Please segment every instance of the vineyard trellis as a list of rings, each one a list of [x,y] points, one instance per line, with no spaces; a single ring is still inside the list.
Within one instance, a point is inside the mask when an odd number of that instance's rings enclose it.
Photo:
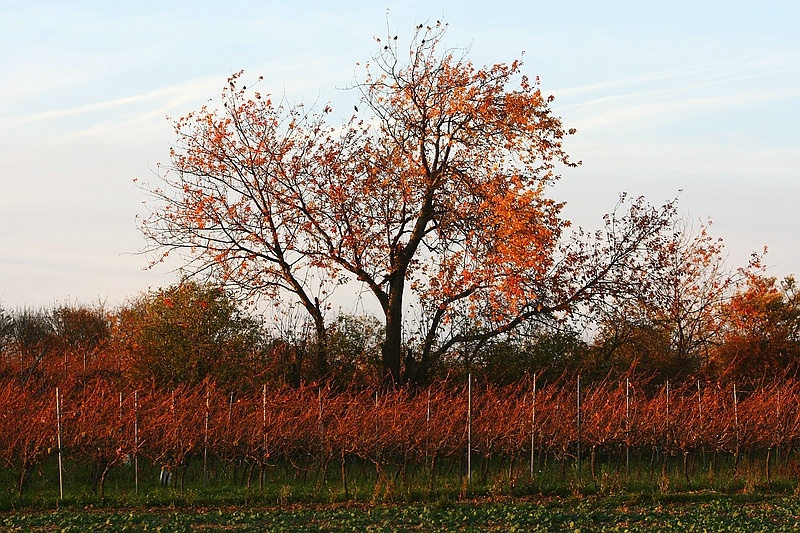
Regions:
[[[546,460],[561,465],[562,476],[570,466],[574,475],[597,477],[598,464],[615,465],[618,472],[630,474],[632,455],[649,465],[650,476],[676,465],[689,482],[692,456],[702,460],[703,468],[715,468],[722,455],[732,458],[735,473],[743,454],[759,453],[764,460],[763,477],[769,485],[775,464],[786,464],[795,456],[800,427],[800,383],[790,378],[747,390],[696,381],[678,385],[669,382],[649,395],[631,379],[578,386],[568,378],[543,386],[534,377],[503,387],[477,382],[439,382],[421,391],[370,389],[335,390],[327,386],[309,386],[235,395],[208,381],[192,388],[117,390],[113,382],[100,379],[60,385],[57,393],[33,390],[10,378],[0,382],[0,457],[6,469],[17,469],[17,492],[21,495],[34,469],[56,453],[91,469],[94,488],[102,498],[108,472],[122,464],[132,464],[136,472],[134,491],[139,492],[139,457],[160,470],[161,484],[182,488],[189,461],[202,461],[203,486],[210,482],[209,464],[228,465],[238,483],[249,486],[257,473],[260,489],[270,469],[282,465],[304,479],[315,474],[317,482],[328,480],[330,465],[338,464],[343,488],[348,491],[348,466],[356,460],[374,467],[377,493],[405,477],[408,467],[420,467],[428,473],[428,486],[433,486],[439,463],[461,464],[467,482],[485,483],[493,471],[513,482],[527,472],[532,479]],[[587,461],[585,473],[581,471],[581,461]]]

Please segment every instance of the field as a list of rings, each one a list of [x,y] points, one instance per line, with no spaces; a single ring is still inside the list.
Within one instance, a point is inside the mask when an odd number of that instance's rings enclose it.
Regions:
[[[703,492],[662,498],[578,497],[557,497],[516,499],[482,499],[459,502],[448,501],[413,505],[375,504],[294,505],[268,508],[264,507],[105,509],[82,508],[44,512],[5,513],[0,516],[0,528],[5,531],[51,531],[72,532],[99,531],[261,531],[334,532],[357,531],[424,531],[428,532],[541,531],[607,532],[642,531],[726,531],[731,532],[796,531],[800,513],[800,498],[781,496],[724,495]]]
[[[433,486],[427,485],[424,471],[391,482],[378,476],[369,462],[351,462],[347,494],[335,473],[342,465],[332,464],[329,479],[297,478],[286,465],[274,464],[262,485],[241,483],[242,476],[215,463],[212,478],[204,489],[201,462],[187,469],[186,488],[160,487],[157,466],[143,466],[143,477],[138,494],[131,490],[131,471],[123,467],[110,474],[105,501],[92,491],[89,475],[80,463],[65,463],[65,498],[59,498],[57,467],[50,460],[31,476],[30,485],[22,497],[16,495],[11,470],[0,471],[0,531],[49,531],[72,532],[97,531],[331,531],[461,531],[465,532],[504,531],[707,531],[796,531],[800,518],[800,500],[797,482],[782,470],[769,486],[757,481],[749,461],[743,461],[736,475],[724,460],[716,472],[697,473],[687,484],[679,461],[663,472],[659,465],[651,480],[647,465],[636,462],[628,476],[604,464],[595,476],[586,468],[579,482],[574,464],[562,478],[558,464],[537,472],[534,480],[520,472],[516,484],[509,483],[498,463],[487,465],[490,475],[466,488],[457,463],[443,466]],[[754,460],[753,469],[760,469],[763,462]]]

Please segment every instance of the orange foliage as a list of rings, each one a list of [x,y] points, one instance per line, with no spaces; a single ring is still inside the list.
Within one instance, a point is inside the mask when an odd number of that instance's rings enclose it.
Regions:
[[[800,302],[794,277],[787,277],[780,285],[775,278],[752,274],[747,277],[747,285],[722,306],[720,319],[721,341],[713,353],[713,362],[725,379],[744,381],[752,379],[769,378],[790,374],[795,375],[800,369]]]
[[[383,356],[384,368],[392,381],[400,381],[404,292],[410,285],[434,319],[423,351],[430,356],[433,339],[446,331],[441,327],[468,312],[479,329],[494,329],[526,312],[533,297],[527,279],[543,277],[552,265],[554,249],[566,222],[558,217],[562,205],[544,196],[546,186],[556,180],[555,164],[572,165],[560,144],[566,133],[536,84],[521,74],[521,61],[478,68],[462,56],[440,51],[445,25],[416,30],[406,59],[394,41],[380,52],[357,85],[363,105],[374,117],[362,119],[357,112],[340,127],[327,124],[328,105],[321,113],[277,104],[258,91],[249,98],[237,72],[223,92],[223,109],[201,108],[174,123],[179,141],[171,153],[172,168],[164,174],[165,189],[146,188],[159,203],[141,228],[161,254],[180,248],[191,253],[190,271],[207,273],[250,294],[277,298],[288,293],[310,313],[321,341],[326,337],[324,292],[315,296],[307,272],[317,272],[320,278],[333,284],[346,276],[366,284],[384,311],[387,325]]]

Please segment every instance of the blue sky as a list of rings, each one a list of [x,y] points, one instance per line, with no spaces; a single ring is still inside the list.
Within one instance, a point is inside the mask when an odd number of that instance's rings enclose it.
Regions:
[[[471,1],[203,2],[20,2],[0,0],[0,305],[6,308],[104,302],[113,307],[145,290],[173,283],[177,277],[166,268],[143,270],[148,258],[136,254],[145,244],[135,225],[135,215],[144,213],[143,196],[132,179],[156,182],[155,164],[166,161],[173,134],[166,116],[177,118],[217,97],[229,74],[244,68],[247,78],[266,76],[259,89],[296,101],[332,103],[343,117],[349,114],[357,95],[344,89],[353,78],[357,62],[368,60],[376,50],[373,36],[391,33],[408,40],[415,24],[440,19],[450,23],[446,44],[470,47],[469,56],[478,64],[513,61],[524,50],[525,74],[540,77],[543,90],[557,97],[552,107],[577,134],[568,141],[567,151],[584,165],[566,173],[551,195],[567,202],[566,216],[584,227],[595,228],[623,190],[659,203],[681,192],[680,212],[693,219],[713,218],[712,234],[725,238],[731,267],[744,265],[750,252],[768,245],[767,263],[776,277],[800,271],[800,2],[609,2]]]

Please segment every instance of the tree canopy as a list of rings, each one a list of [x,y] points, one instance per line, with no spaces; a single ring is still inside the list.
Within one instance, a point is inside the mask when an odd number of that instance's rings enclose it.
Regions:
[[[158,386],[175,386],[183,384],[196,384],[207,378],[212,378],[222,385],[229,386],[248,376],[255,365],[262,339],[259,325],[252,319],[242,314],[234,302],[222,289],[190,282],[186,282],[143,295],[119,311],[115,335],[116,349],[124,355],[124,368],[131,382],[152,383]]]
[[[222,107],[205,106],[174,122],[178,139],[159,187],[143,186],[155,201],[141,226],[159,260],[174,250],[187,252],[184,273],[235,288],[243,295],[301,304],[315,326],[317,375],[324,375],[329,371],[327,297],[338,284],[348,281],[363,284],[383,313],[382,372],[387,383],[425,382],[441,358],[511,332],[529,320],[553,320],[575,312],[589,302],[602,303],[611,293],[628,290],[642,262],[641,251],[659,249],[676,213],[672,202],[655,209],[641,199],[621,204],[599,232],[564,234],[570,223],[560,215],[564,204],[550,197],[548,187],[559,179],[559,169],[574,166],[561,144],[574,130],[565,128],[550,107],[554,97],[542,94],[537,80],[524,76],[521,61],[477,67],[464,50],[444,47],[445,24],[417,27],[406,50],[394,35],[378,40],[378,52],[351,86],[360,96],[355,112],[338,124],[331,123],[332,108],[314,109],[277,102],[252,85],[246,89],[243,72],[232,75],[222,93]],[[412,301],[420,309],[412,324],[407,311]]]

